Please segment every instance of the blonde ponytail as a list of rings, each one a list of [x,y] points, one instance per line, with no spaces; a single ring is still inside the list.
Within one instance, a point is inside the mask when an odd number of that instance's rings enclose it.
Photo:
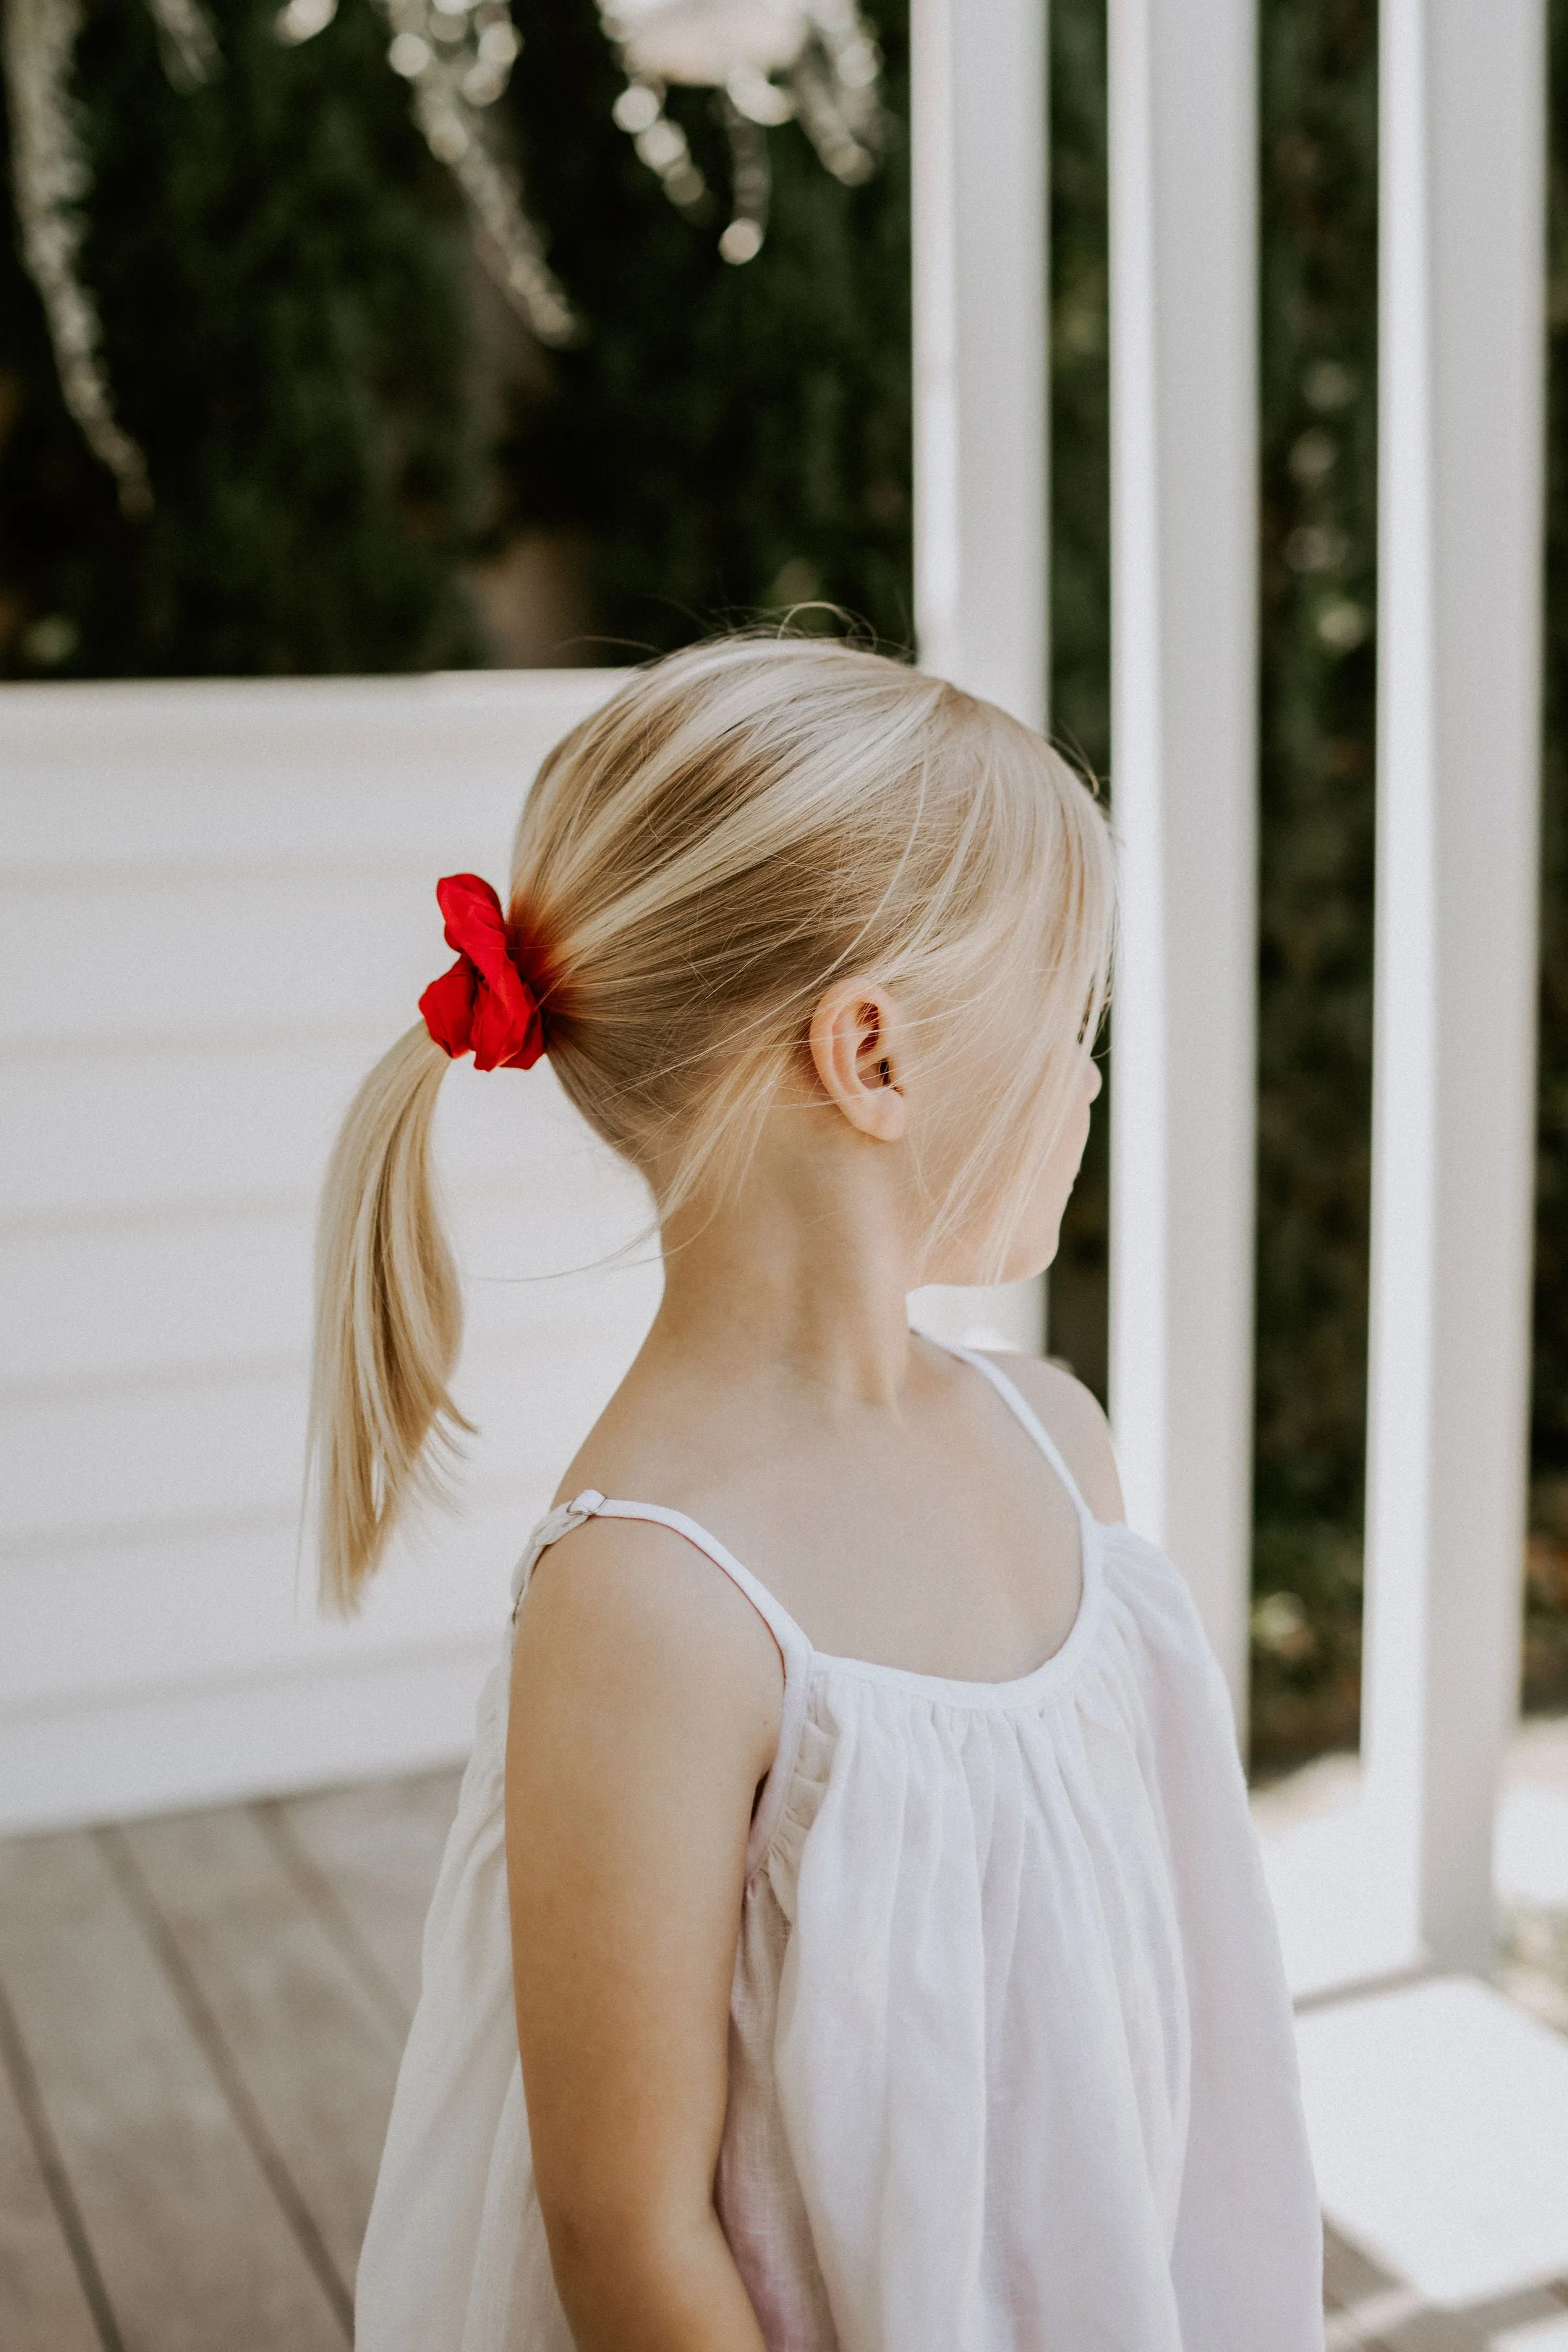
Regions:
[[[352,1611],[400,1515],[422,1486],[438,1484],[439,1453],[471,1430],[447,1392],[461,1339],[462,1307],[457,1271],[437,1215],[430,1171],[430,1133],[439,1085],[449,1060],[421,1024],[406,1033],[368,1076],[353,1102],[328,1167],[318,1227],[315,1291],[315,1346],[308,1449],[316,1501],[321,1583],[327,1604],[343,1615]]]
[[[742,637],[700,645],[649,666],[554,748],[524,804],[505,907],[474,877],[451,877],[489,942],[495,983],[540,1025],[484,1041],[479,1066],[527,1065],[542,1045],[567,1100],[651,1185],[661,1217],[738,1184],[788,1071],[803,1054],[813,1009],[836,975],[869,969],[898,991],[935,1054],[948,1037],[984,1028],[1007,1043],[960,1164],[932,1200],[929,1247],[982,1220],[984,1262],[1000,1269],[1032,1175],[1074,1090],[1105,1001],[1115,918],[1110,835],[1090,792],[1042,739],[994,708],[907,666],[833,640]],[[447,1390],[462,1328],[458,1281],[430,1200],[429,1130],[446,1054],[419,1026],[384,1059],[355,1099],[331,1167],[321,1222],[311,1433],[324,1592],[350,1609],[403,1509],[468,1428]],[[420,1001],[454,1054],[468,1049],[468,985],[450,975]],[[526,989],[508,961],[520,951],[533,975]]]

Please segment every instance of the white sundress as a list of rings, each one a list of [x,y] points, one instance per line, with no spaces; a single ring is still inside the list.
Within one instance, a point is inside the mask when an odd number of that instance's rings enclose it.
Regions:
[[[774,1633],[786,1671],[779,1748],[752,1825],[731,1997],[729,2103],[716,2183],[717,2209],[770,2352],[1322,2352],[1321,2224],[1299,2094],[1289,2006],[1224,1685],[1183,1579],[1150,1542],[1093,1518],[1048,1435],[1012,1383],[985,1359],[954,1349],[993,1382],[1072,1495],[1081,1532],[1082,1601],[1066,1643],[1035,1672],[1000,1684],[952,1680],[818,1653],[773,1597],[708,1533],[679,1512],[584,1492],[540,1524],[513,1580],[519,1597],[542,1550],[591,1515],[656,1521],[685,1535],[744,1591]],[[405,2054],[357,2280],[359,2352],[573,2352],[534,2194],[514,2019],[502,1823],[510,1640],[480,1700],[477,1738],[425,1932],[422,1991]]]

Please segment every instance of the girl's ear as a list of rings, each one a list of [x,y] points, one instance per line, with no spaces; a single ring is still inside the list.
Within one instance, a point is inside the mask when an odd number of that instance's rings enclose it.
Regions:
[[[905,1091],[908,1062],[907,1026],[896,1001],[879,982],[856,975],[837,982],[821,999],[813,1016],[808,1041],[813,1065],[825,1094],[857,1131],[881,1142],[899,1142],[906,1133],[909,1108]]]

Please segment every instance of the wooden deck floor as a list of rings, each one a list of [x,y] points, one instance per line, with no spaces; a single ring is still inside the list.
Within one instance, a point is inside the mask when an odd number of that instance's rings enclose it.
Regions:
[[[457,1775],[445,1774],[95,1830],[0,1842],[0,2346],[4,2352],[333,2352],[352,2338],[352,2284],[400,2052],[416,1992],[420,1927],[456,1796]],[[1568,2284],[1463,2316],[1428,2312],[1352,2249],[1331,2239],[1326,2275],[1330,2352],[1568,2352]]]
[[[456,1800],[457,1775],[442,1775],[0,1844],[0,2347],[23,2352],[334,2352],[352,2336],[352,2284],[400,2053],[416,1991],[421,1924]]]

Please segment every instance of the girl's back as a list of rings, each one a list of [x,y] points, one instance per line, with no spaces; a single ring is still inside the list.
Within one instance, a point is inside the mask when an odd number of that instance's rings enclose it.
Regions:
[[[903,1298],[920,1281],[1009,1279],[1047,1263],[1087,1129],[1110,908],[1102,827],[1085,793],[1025,730],[916,675],[838,648],[729,646],[679,657],[637,684],[548,766],[520,836],[510,927],[441,886],[459,965],[423,1003],[445,1049],[525,1067],[545,1044],[569,1093],[649,1178],[666,1252],[666,1297],[647,1344],[568,1473],[518,1570],[513,1631],[489,1685],[426,1937],[425,1970],[359,2278],[364,2352],[1303,2352],[1321,2345],[1320,2237],[1284,1986],[1223,1684],[1180,1576],[1124,1524],[1104,1425],[1086,1392],[1052,1366],[942,1349],[909,1334]],[[415,1037],[369,1083],[341,1147],[324,1227],[320,1403],[328,1570],[347,1583],[375,1554],[439,1412],[457,1331],[454,1289],[421,1192],[432,1057]]]

